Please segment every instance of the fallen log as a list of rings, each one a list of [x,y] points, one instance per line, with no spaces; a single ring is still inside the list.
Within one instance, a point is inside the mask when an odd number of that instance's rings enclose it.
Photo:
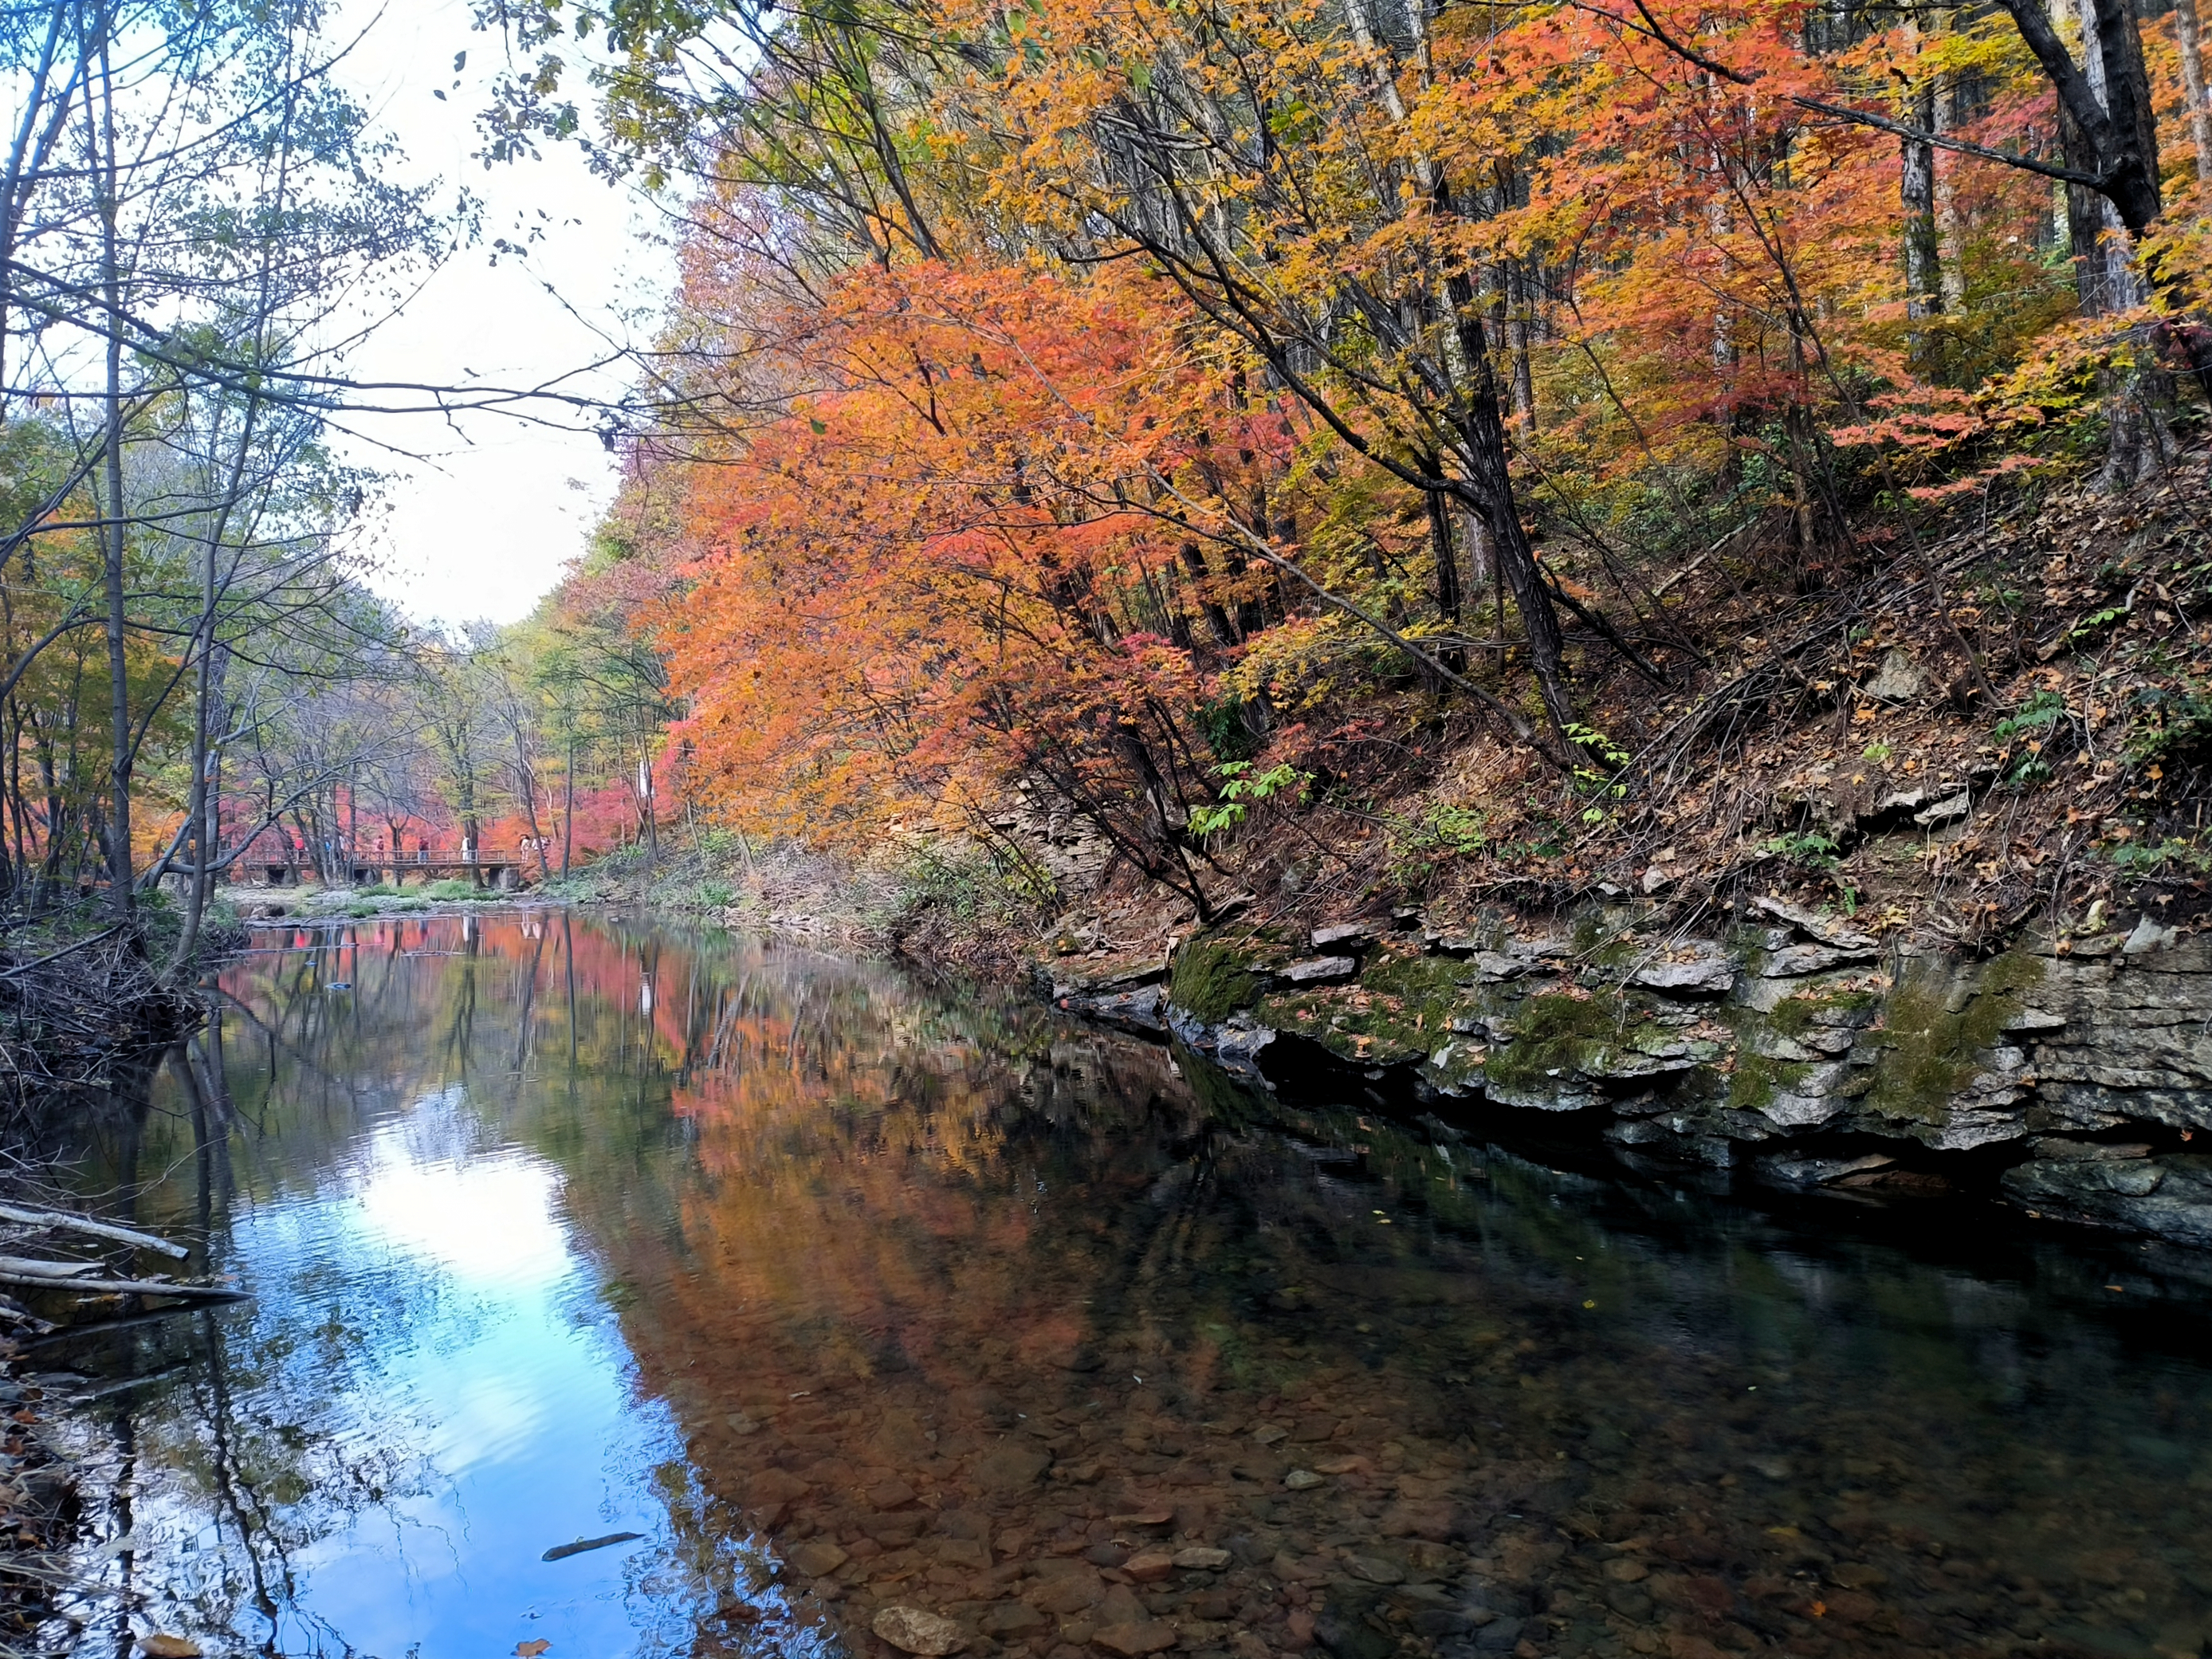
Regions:
[[[248,1299],[250,1293],[242,1290],[174,1281],[82,1278],[51,1273],[30,1273],[0,1268],[0,1283],[96,1294],[128,1294],[224,1300]]]
[[[118,1395],[155,1382],[164,1380],[191,1370],[199,1363],[197,1359],[181,1360],[155,1371],[133,1375],[114,1380],[98,1387],[68,1396],[70,1404],[80,1406]]]
[[[52,1322],[36,1317],[9,1298],[0,1297],[0,1323],[25,1328],[36,1334],[44,1334],[54,1332],[58,1328]]]
[[[77,1232],[154,1251],[180,1261],[189,1255],[188,1249],[146,1232],[64,1212],[27,1208],[0,1203],[0,1219],[26,1225]]]
[[[36,1281],[72,1279],[104,1271],[100,1263],[65,1261],[54,1261],[0,1255],[0,1273],[19,1275]]]
[[[30,1338],[23,1346],[28,1350],[58,1342],[77,1340],[88,1334],[106,1333],[155,1324],[200,1310],[192,1304],[181,1302],[164,1306],[97,1318],[64,1325],[48,1325],[46,1334]]]

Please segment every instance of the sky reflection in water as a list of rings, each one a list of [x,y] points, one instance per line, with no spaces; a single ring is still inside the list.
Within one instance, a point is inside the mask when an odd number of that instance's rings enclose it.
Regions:
[[[538,1638],[570,1654],[629,1654],[658,1630],[672,1648],[689,1644],[692,1595],[653,1583],[652,1539],[667,1529],[663,1467],[683,1455],[665,1407],[641,1396],[594,1267],[572,1241],[556,1166],[495,1127],[543,1078],[477,1069],[468,1024],[437,1019],[457,978],[514,946],[533,944],[511,922],[471,933],[482,957],[396,954],[398,929],[357,929],[363,948],[256,957],[225,979],[241,1005],[226,1016],[222,1048],[238,1124],[210,1160],[217,1262],[258,1293],[246,1307],[47,1350],[42,1359],[81,1366],[100,1382],[191,1361],[183,1372],[90,1409],[80,1443],[118,1473],[107,1537],[127,1518],[137,1583],[158,1588],[137,1630],[222,1631],[287,1653],[502,1654]],[[139,1205],[140,1218],[189,1237],[198,1202],[188,1094],[173,1072],[160,1080],[137,1169],[178,1165]],[[544,1564],[547,1547],[621,1530],[646,1533],[647,1540]],[[434,946],[464,945],[450,922],[428,930]],[[359,981],[341,993],[319,983],[349,973]],[[240,1547],[240,1516],[250,1517],[254,1546]]]

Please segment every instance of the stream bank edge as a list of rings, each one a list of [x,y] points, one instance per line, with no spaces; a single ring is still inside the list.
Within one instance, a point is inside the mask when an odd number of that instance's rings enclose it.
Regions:
[[[1418,915],[1311,929],[1228,924],[1171,941],[1171,950],[1038,959],[1032,981],[1062,1012],[1187,1047],[1244,1082],[1293,1097],[1328,1092],[1462,1125],[1587,1136],[1632,1172],[1691,1168],[1739,1172],[1770,1187],[1882,1198],[1990,1190],[2027,1215],[2212,1248],[2212,943],[2144,920],[2131,930],[2081,938],[2030,933],[2003,954],[1981,958],[1875,939],[1841,919],[1766,899],[1708,936],[1687,935],[1652,903],[1592,907],[1552,932],[1500,915],[1447,934]]]

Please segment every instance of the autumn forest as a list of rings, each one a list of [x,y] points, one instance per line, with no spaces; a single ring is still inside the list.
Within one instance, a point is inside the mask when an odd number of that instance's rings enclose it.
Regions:
[[[24,951],[94,927],[162,975],[183,972],[222,890],[258,869],[347,885],[364,860],[509,854],[541,883],[599,862],[795,845],[879,868],[953,870],[1034,921],[1080,879],[1139,884],[1208,921],[1234,896],[1490,891],[1551,902],[1692,866],[1866,887],[1812,787],[1962,767],[2015,792],[2010,845],[1939,853],[1913,880],[1953,929],[2007,926],[2087,894],[2045,879],[2199,881],[2202,769],[2212,750],[2201,442],[2212,371],[2212,132],[2195,0],[2021,0],[1923,9],[1778,0],[1468,3],[857,0],[826,6],[500,3],[477,17],[509,66],[477,124],[485,167],[522,169],[558,148],[652,195],[676,228],[679,283],[620,399],[470,386],[441,366],[399,387],[349,375],[354,310],[477,245],[465,205],[381,182],[392,140],[329,79],[330,22],[312,8],[167,10],[50,1],[9,13],[6,51],[21,90],[4,207],[0,886]],[[347,550],[380,484],[334,438],[362,409],[441,417],[466,405],[595,429],[623,460],[622,494],[560,586],[518,625],[431,628],[380,592]]]
[[[1414,1659],[2212,1654],[2203,1252],[2212,1237],[2212,173],[2200,0],[0,0],[0,1654],[406,1653]]]
[[[592,82],[609,168],[647,168],[691,190],[681,294],[653,363],[623,498],[560,603],[617,592],[665,661],[684,789],[715,820],[862,851],[958,838],[1009,878],[1052,884],[1030,825],[1072,823],[1115,870],[1178,893],[1200,921],[1240,888],[1358,894],[1441,884],[1561,900],[1702,837],[1710,864],[1835,874],[1843,847],[1772,790],[1729,795],[1729,775],[1796,762],[1958,750],[2032,793],[2068,731],[2100,757],[2058,807],[2069,852],[2132,844],[2137,871],[2193,869],[2192,787],[2206,726],[2202,539],[2166,540],[2154,573],[2115,556],[2144,498],[2200,500],[2211,135],[2191,9],[1974,7],[1069,3],[616,14]],[[498,133],[517,152],[578,122],[561,15],[545,10]],[[1968,916],[2016,921],[2040,878],[1960,858]],[[1948,696],[1916,725],[1867,689],[1893,650]],[[2091,644],[2124,676],[2099,703],[2065,673]]]

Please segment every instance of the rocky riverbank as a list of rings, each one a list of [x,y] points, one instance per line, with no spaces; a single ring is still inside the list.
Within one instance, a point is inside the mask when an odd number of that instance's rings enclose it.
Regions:
[[[1515,1115],[1587,1133],[1632,1167],[1687,1164],[1740,1170],[1773,1186],[1905,1194],[1990,1187],[2029,1214],[2212,1247],[2212,942],[2143,916],[2129,927],[2029,937],[2005,954],[1973,959],[1881,938],[1853,920],[1772,896],[1752,899],[1722,927],[1681,927],[1653,902],[1595,906],[1549,929],[1495,915],[1443,927],[1416,910],[1304,929],[1226,925],[1156,949],[1066,939],[1035,972],[1057,1006],[1121,1028],[1180,1041],[1247,1080],[1292,1096],[1327,1092],[1504,1127]]]

